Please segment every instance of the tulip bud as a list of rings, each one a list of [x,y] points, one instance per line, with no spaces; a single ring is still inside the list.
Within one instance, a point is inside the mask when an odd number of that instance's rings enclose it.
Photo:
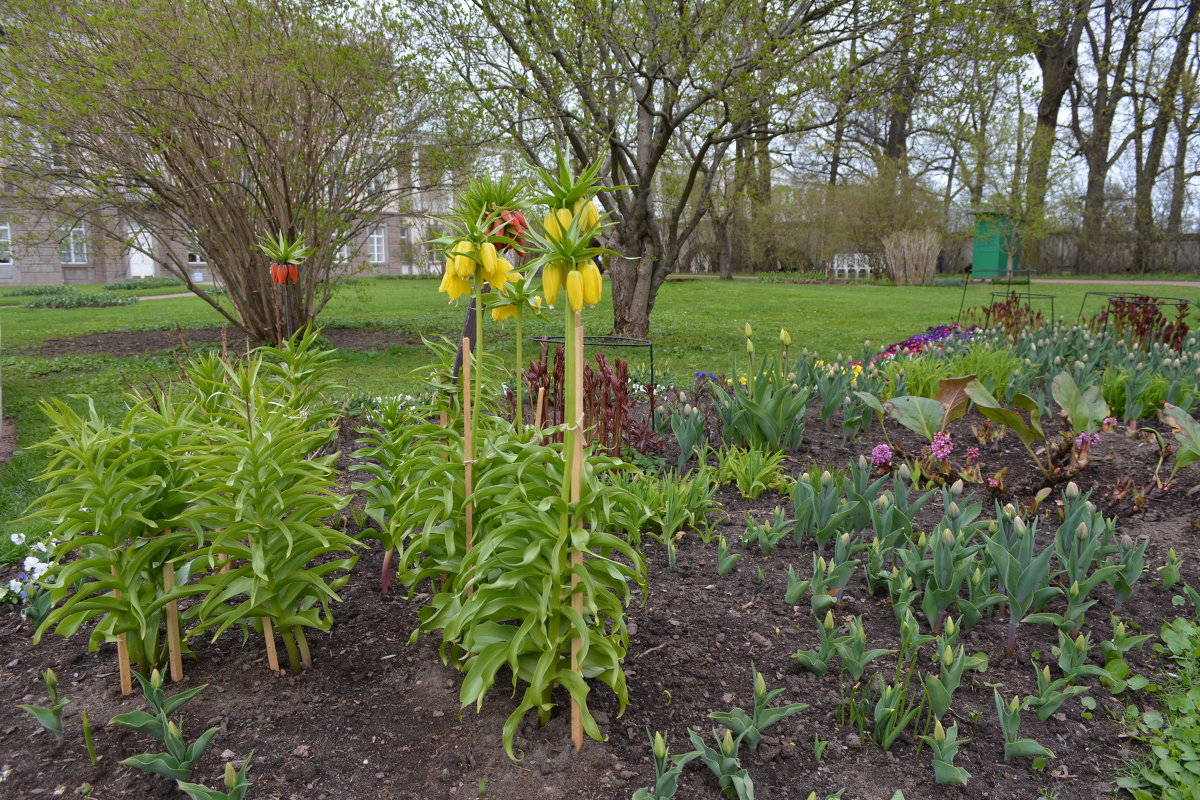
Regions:
[[[1018,516],[1014,521],[1014,527],[1018,535],[1023,535],[1027,532],[1027,528],[1022,518]]]
[[[766,695],[767,691],[764,678],[761,673],[755,672],[755,686],[754,690],[756,698],[760,698]]]
[[[948,637],[952,637],[956,635],[957,627],[952,617],[947,616],[944,626],[945,634]]]
[[[1002,512],[1007,519],[1011,521],[1015,519],[1016,515],[1016,508],[1012,503],[1008,503],[1002,508]]]
[[[944,545],[952,547],[955,543],[955,537],[948,527],[942,530],[942,540]]]
[[[948,668],[952,666],[954,661],[954,649],[950,646],[946,646],[943,651],[942,660],[943,665]]]
[[[1074,499],[1079,496],[1080,492],[1079,488],[1075,482],[1070,481],[1064,491],[1064,496],[1069,499]]]
[[[1077,650],[1082,652],[1086,647],[1086,643],[1083,635],[1081,632],[1076,638],[1074,643]]]
[[[686,404],[688,401],[686,394],[683,392],[679,392],[678,399],[680,403]]]
[[[1051,679],[1050,668],[1049,670],[1049,665],[1045,665],[1042,671],[1044,679],[1048,684]]]
[[[827,631],[831,631],[834,629],[835,625],[834,619],[831,611],[827,611],[827,613],[823,621],[823,626]]]
[[[751,325],[747,322],[744,329],[746,338],[752,337],[753,333]]]
[[[748,338],[746,344],[746,350],[748,354],[753,355],[754,353],[754,349],[753,340]]]
[[[911,471],[908,465],[904,463],[901,467],[899,471],[900,477],[905,480],[909,479],[911,475]]]
[[[956,498],[962,496],[964,489],[964,484],[961,479],[957,479],[950,487],[950,495]]]
[[[653,745],[653,750],[655,757],[661,760],[666,758],[668,753],[664,738],[660,732],[656,732]]]
[[[946,734],[943,726],[940,720],[935,720],[934,736],[934,740],[940,743],[944,741],[946,737]]]
[[[1081,588],[1077,579],[1071,585],[1068,590],[1070,597],[1076,598],[1080,595]]]
[[[787,381],[791,382],[795,382],[796,380],[796,373],[792,372],[790,372],[787,376]]]
[[[1018,709],[1020,704],[1019,703],[1018,696],[1014,695],[1014,696],[1008,705],[1009,712],[1016,712]]]
[[[1077,527],[1076,534],[1078,540],[1083,541],[1087,539],[1089,534],[1089,528],[1085,522],[1081,522]]]
[[[821,483],[823,486],[827,486],[831,483],[832,479],[831,473],[827,470],[824,470],[821,476]]]
[[[1126,550],[1130,550],[1134,548],[1134,543],[1131,537],[1127,534],[1122,534],[1120,538],[1120,543],[1122,548]]]
[[[952,519],[956,519],[960,516],[961,512],[959,507],[957,503],[952,501],[949,506],[947,510],[947,515]]]
[[[791,338],[790,335],[786,329],[781,329],[779,338],[784,346],[790,346],[791,342]]]
[[[721,748],[724,755],[730,757],[736,754],[736,749],[731,731],[727,729],[724,737],[722,741]]]
[[[921,532],[918,537],[917,543],[919,548],[923,550],[927,546],[928,540],[926,532]]]

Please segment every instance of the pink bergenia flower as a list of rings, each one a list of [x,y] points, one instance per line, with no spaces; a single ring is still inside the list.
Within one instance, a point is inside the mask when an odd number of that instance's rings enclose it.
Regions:
[[[954,449],[953,443],[950,434],[944,431],[938,431],[934,436],[930,448],[932,455],[940,460],[945,460],[951,455]]]
[[[888,444],[879,444],[873,448],[871,456],[872,460],[872,464],[876,467],[883,467],[891,464],[893,457],[893,453]]]
[[[979,447],[969,447],[966,452],[967,465],[973,464],[979,460],[981,455]]]

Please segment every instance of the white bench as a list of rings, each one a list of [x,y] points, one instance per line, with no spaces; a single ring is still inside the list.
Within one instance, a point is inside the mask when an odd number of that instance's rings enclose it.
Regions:
[[[870,255],[865,253],[843,253],[834,256],[830,270],[833,277],[837,279],[849,280],[852,273],[855,279],[869,278],[873,270]]]

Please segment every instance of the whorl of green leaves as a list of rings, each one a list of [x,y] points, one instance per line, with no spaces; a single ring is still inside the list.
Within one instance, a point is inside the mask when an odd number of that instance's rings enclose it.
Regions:
[[[69,638],[84,624],[99,618],[90,636],[89,650],[126,633],[132,663],[145,670],[161,664],[166,655],[158,634],[162,607],[184,592],[162,593],[162,565],[174,561],[188,544],[189,535],[180,531],[167,532],[185,520],[187,500],[177,460],[194,442],[194,421],[186,409],[174,406],[169,395],[161,394],[154,400],[134,402],[123,419],[113,426],[101,419],[89,398],[82,415],[57,398],[40,404],[55,429],[52,437],[39,446],[50,451],[49,465],[39,479],[48,483],[48,491],[34,503],[32,516],[48,521],[61,542],[51,554],[52,565],[44,580],[54,607],[35,632],[35,642],[49,629]],[[186,570],[176,572],[177,582],[186,584]]]
[[[199,623],[188,635],[215,628],[214,639],[235,624],[268,616],[279,628],[294,672],[299,670],[298,658],[307,652],[302,628],[328,629],[332,622],[328,601],[338,599],[333,587],[345,581],[330,576],[353,565],[353,559],[328,557],[349,552],[356,541],[321,522],[341,509],[344,500],[333,492],[337,454],[314,456],[337,432],[330,423],[337,409],[322,397],[333,385],[325,368],[332,353],[315,349],[313,332],[280,348],[265,348],[239,364],[223,362],[222,389],[200,400],[210,411],[198,428],[200,440],[189,455],[196,477],[197,550],[191,562],[193,572],[209,572],[198,585],[206,595],[193,614]],[[227,570],[217,569],[217,556],[226,556]]]
[[[68,637],[93,620],[90,649],[125,633],[132,663],[147,673],[166,659],[159,631],[165,604],[189,595],[205,595],[184,614],[193,625],[187,636],[215,628],[217,635],[248,618],[270,617],[279,626],[294,669],[307,654],[302,627],[329,628],[329,600],[336,599],[331,573],[351,567],[352,560],[328,558],[348,551],[355,541],[320,522],[341,508],[342,500],[333,493],[335,455],[315,455],[333,439],[336,408],[327,398],[330,352],[317,348],[318,333],[309,330],[278,348],[264,348],[236,363],[214,355],[198,358],[186,368],[183,382],[145,397],[130,395],[126,416],[112,424],[102,420],[89,399],[82,414],[57,399],[42,404],[55,432],[42,446],[51,451],[48,468],[39,479],[48,482],[48,491],[35,503],[32,516],[48,521],[59,540],[44,582],[54,607],[35,633],[37,639],[49,629]],[[177,589],[165,593],[162,572],[170,565]],[[218,566],[217,555],[230,559]]]

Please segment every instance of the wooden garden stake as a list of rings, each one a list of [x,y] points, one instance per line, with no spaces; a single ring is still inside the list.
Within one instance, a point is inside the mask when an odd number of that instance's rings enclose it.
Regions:
[[[573,503],[578,503],[581,496],[581,484],[583,441],[580,434],[583,422],[582,375],[583,353],[583,330],[580,313],[575,311],[574,320],[575,329],[573,374],[570,379],[574,384],[574,402],[572,410],[572,425],[577,433],[572,439],[572,452],[566,455],[572,460],[570,498]],[[581,708],[572,696],[571,709],[571,736],[575,751],[581,750],[584,740]],[[572,607],[582,618],[583,608],[583,594],[578,589],[579,579],[577,571],[572,574]],[[572,671],[582,675],[582,666],[579,660],[581,640],[577,635],[571,642],[571,659]],[[571,553],[571,562],[573,570],[583,564],[583,553],[574,549]],[[577,517],[572,523],[573,528],[580,523]]]
[[[543,410],[543,406],[545,395],[545,386],[538,388],[536,405],[534,426],[540,429],[542,425]]]
[[[117,638],[118,658],[121,691],[122,695],[132,694],[132,677],[127,642],[125,633],[120,633]],[[114,589],[114,598],[120,600],[123,593],[118,589]],[[115,565],[111,570],[114,578],[118,577]]]
[[[268,667],[272,672],[277,673],[281,672],[277,653],[272,624],[270,618],[265,616],[261,618],[266,649]]]
[[[463,338],[463,368],[462,372],[464,420],[464,456],[466,511],[466,529],[465,548],[468,552],[472,548],[473,532],[473,504],[472,495],[473,489],[474,433],[472,429],[472,407],[471,392],[470,339]]]
[[[167,639],[171,680],[175,682],[181,681],[184,676],[179,619],[179,609],[177,600],[171,600],[166,606]],[[173,567],[168,562],[162,565],[164,591],[170,593],[175,587],[175,579]]]

